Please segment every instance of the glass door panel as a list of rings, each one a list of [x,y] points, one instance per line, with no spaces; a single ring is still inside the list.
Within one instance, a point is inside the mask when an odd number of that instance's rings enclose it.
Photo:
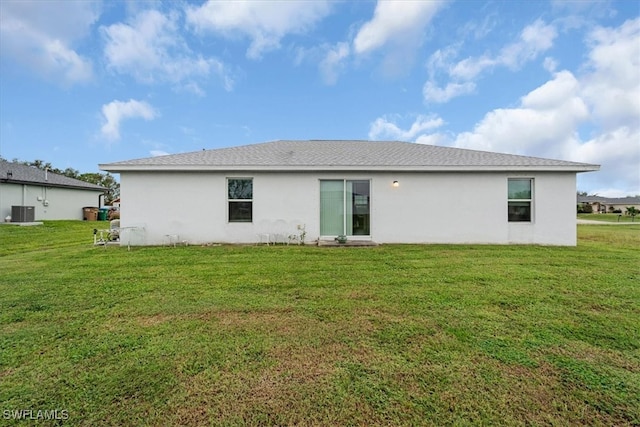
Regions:
[[[370,190],[369,181],[347,181],[347,193],[350,204],[350,211],[346,213],[350,219],[348,226],[348,235],[370,235]]]
[[[320,183],[320,234],[324,236],[336,236],[344,233],[344,181],[340,180],[322,180]]]
[[[320,180],[320,235],[325,236],[335,236],[343,234],[350,236],[370,236],[370,180]]]

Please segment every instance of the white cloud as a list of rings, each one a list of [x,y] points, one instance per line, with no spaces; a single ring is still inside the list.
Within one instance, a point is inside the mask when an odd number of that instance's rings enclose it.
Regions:
[[[553,42],[557,35],[557,32],[554,26],[545,23],[541,20],[536,20],[533,24],[529,25],[523,29],[518,40],[515,42],[504,46],[496,56],[484,55],[476,58],[472,57],[467,58],[457,63],[451,68],[449,73],[451,77],[464,80],[471,80],[475,78],[486,69],[496,66],[504,66],[510,69],[518,69],[525,63],[537,58],[540,54],[548,50],[553,46]]]
[[[156,157],[160,156],[169,155],[169,153],[165,151],[161,150],[151,150],[150,153],[152,157]]]
[[[104,119],[104,123],[101,130],[103,136],[110,140],[116,140],[120,139],[120,124],[124,119],[141,118],[148,121],[155,119],[158,115],[157,111],[147,102],[130,99],[131,100],[125,102],[116,100],[102,106],[102,114]]]
[[[476,87],[474,82],[464,82],[462,83],[448,82],[445,88],[440,88],[432,81],[427,81],[423,88],[423,96],[426,102],[444,103],[456,97],[474,92]]]
[[[240,35],[251,38],[251,43],[247,51],[247,56],[252,59],[260,59],[265,52],[279,48],[281,39],[290,34],[299,34],[304,33],[310,29],[319,21],[330,13],[331,2],[322,0],[306,2],[288,1],[273,2],[240,0],[236,1],[220,1],[210,0],[198,7],[190,6],[186,9],[187,21],[199,32],[209,31],[232,37]]]
[[[205,97],[205,93],[203,89],[196,83],[192,81],[183,85],[181,89],[185,91],[201,97]]]
[[[557,70],[558,64],[556,60],[554,58],[550,57],[545,57],[543,64],[544,69],[551,73],[553,73]]]
[[[564,146],[577,140],[577,127],[589,118],[588,108],[579,96],[579,83],[573,74],[567,71],[563,71],[556,74],[553,79],[522,97],[519,108],[497,109],[490,112],[477,124],[472,132],[465,132],[458,135],[454,143],[456,147],[525,154],[534,153],[541,156],[556,157],[564,155]]]
[[[540,86],[521,98],[521,104],[523,107],[537,110],[549,110],[560,109],[566,106],[567,103],[572,103],[579,89],[579,83],[575,76],[570,72],[565,70],[555,74],[554,79],[547,82]]]
[[[419,43],[426,26],[444,3],[443,1],[405,1],[401,2],[385,0],[378,0],[373,18],[362,26],[353,41],[354,51],[358,54],[364,54],[380,48],[389,43],[400,44],[412,44]]]
[[[578,175],[578,188],[606,196],[634,195],[640,193],[640,76],[638,72],[640,68],[640,18],[626,22],[617,28],[595,28],[587,37],[588,50],[585,63],[579,67],[580,75],[564,70],[553,73],[551,79],[523,96],[515,108],[500,108],[490,111],[469,131],[450,136],[442,132],[432,132],[439,126],[423,126],[428,116],[420,116],[410,128],[405,130],[386,117],[378,118],[370,127],[369,137],[388,137],[412,140],[423,143],[448,145],[465,148],[571,160],[602,165],[600,172]],[[425,85],[432,98],[439,96],[446,98],[446,90]],[[431,64],[437,67],[448,54],[441,52],[432,58]],[[537,42],[536,47],[528,52],[540,52],[547,42]],[[547,59],[547,69],[556,69],[555,61]],[[548,32],[539,40],[551,40]],[[524,54],[519,58],[529,58],[531,54]]]
[[[392,140],[413,141],[419,136],[423,137],[423,142],[425,141],[423,133],[437,128],[442,126],[445,122],[440,117],[433,115],[418,115],[408,129],[404,130],[394,122],[394,119],[401,119],[401,117],[393,117],[395,118],[383,117],[378,118],[370,125],[369,138],[373,140],[388,139]]]
[[[566,149],[576,155],[579,160],[603,164],[596,177],[588,176],[584,178],[585,182],[594,182],[600,195],[611,195],[615,193],[614,189],[623,189],[626,195],[640,194],[640,72],[640,18],[627,21],[618,28],[597,28],[589,35],[588,42],[590,49],[586,66],[587,74],[583,77],[581,94],[591,109],[593,122],[602,130],[587,141]]]
[[[601,170],[596,173],[579,176],[579,187],[583,183],[589,186],[589,193],[596,193],[602,196],[617,197],[624,195],[640,195],[640,130],[627,127],[620,127],[612,131],[603,133],[583,143],[575,143],[567,146],[566,150],[571,159],[591,163],[601,164]]]
[[[38,2],[0,1],[0,53],[7,56],[49,79],[61,82],[65,85],[88,81],[93,77],[92,62],[74,50],[74,45],[87,36],[92,26],[97,20],[100,14],[101,2],[56,1]]]
[[[464,39],[473,37],[474,39],[479,40],[485,37],[493,31],[499,23],[498,17],[499,13],[495,11],[493,12],[489,12],[484,5],[482,13],[484,15],[481,21],[476,19],[470,21],[457,31]]]
[[[331,85],[336,83],[339,73],[344,67],[344,63],[350,52],[349,43],[341,42],[329,49],[323,60],[320,63],[319,67],[325,83]]]
[[[353,57],[362,57],[375,51],[383,50],[382,69],[386,75],[397,75],[405,73],[409,69],[418,48],[422,42],[426,28],[435,14],[440,10],[445,1],[400,1],[378,0],[372,19],[364,23],[350,41],[343,41],[331,45],[325,44],[310,49],[300,48],[296,49],[296,66],[305,61],[317,62],[323,81],[329,85],[335,84],[340,74]]]
[[[616,193],[613,188],[631,195],[640,193],[640,98],[640,45],[636,42],[640,36],[640,18],[626,22],[618,28],[598,28],[591,32],[588,39],[590,50],[583,74],[577,77],[567,70],[555,73],[554,78],[523,97],[518,108],[493,110],[485,115],[472,131],[459,134],[454,142],[454,146],[567,159],[602,165],[600,172],[578,177],[582,182],[599,187],[601,195]],[[582,126],[589,126],[592,136],[585,140],[580,137],[579,131]]]
[[[497,63],[505,66],[511,69],[517,69],[527,62],[537,58],[540,54],[546,51],[552,47],[554,41],[557,36],[557,32],[554,26],[545,23],[541,20],[536,20],[534,23],[524,28],[520,36],[520,40],[503,48],[496,59]]]
[[[414,142],[419,144],[430,145],[446,145],[450,142],[450,138],[447,134],[441,133],[435,133],[429,134],[420,135],[416,138]]]
[[[567,147],[567,151],[574,155],[576,160],[591,163],[615,163],[617,166],[617,172],[622,172],[623,176],[627,172],[633,172],[637,175],[640,174],[639,166],[640,164],[640,147],[637,146],[640,139],[640,133],[637,128],[634,130],[627,127],[622,127],[609,132],[603,133],[583,143],[572,145]]]
[[[631,193],[627,190],[623,190],[619,188],[592,188],[588,193],[591,195],[595,195],[603,197],[616,198],[622,198],[627,197],[631,195],[637,195]],[[579,189],[582,187],[578,187],[578,191],[582,191]],[[579,176],[579,182],[581,177]]]
[[[426,36],[429,23],[446,2],[444,1],[402,1],[378,0],[372,19],[361,26],[354,39],[352,51],[357,57],[362,58],[380,50],[382,60],[380,66],[383,75],[394,77],[405,75],[411,69],[416,55]]]
[[[455,79],[466,80],[470,80],[474,79],[486,69],[492,67],[497,64],[497,60],[488,56],[482,56],[475,58],[467,58],[450,67],[449,75]]]
[[[219,76],[226,90],[233,89],[233,80],[224,64],[216,58],[207,58],[192,52],[180,34],[179,25],[179,15],[176,11],[164,14],[156,10],[146,10],[141,12],[129,23],[119,23],[101,28],[105,41],[104,55],[109,67],[119,73],[132,75],[137,81],[144,83],[168,82],[198,95],[204,95],[203,90],[193,79],[205,79],[212,73]]]
[[[486,54],[476,57],[469,57],[457,62],[452,61],[458,53],[459,46],[451,46],[443,50],[438,50],[431,55],[427,63],[429,74],[429,80],[424,84],[423,93],[426,102],[433,102],[444,103],[456,97],[472,93],[476,86],[474,80],[478,78],[485,70],[500,66],[515,70],[520,68],[526,63],[535,59],[541,54],[551,48],[557,35],[555,27],[540,20],[536,20],[533,24],[526,26],[521,32],[518,40],[505,46],[495,55]],[[447,83],[439,86],[436,75],[440,72],[444,72],[449,79]],[[545,67],[554,68],[555,64],[549,58],[545,62]]]
[[[439,71],[443,69],[447,71],[450,65],[458,54],[458,51],[460,47],[459,45],[451,45],[443,49],[439,49],[432,53],[427,61],[427,66],[430,78],[434,78]]]
[[[636,127],[640,126],[640,17],[626,22],[618,28],[597,28],[590,35],[588,42],[591,48],[586,66],[589,73],[584,79],[585,87],[583,94],[593,107],[593,112],[597,119],[609,128],[631,123]]]
[[[557,35],[555,27],[551,25],[545,24],[543,20],[538,19],[532,24],[525,27],[520,34],[519,40],[504,47],[500,51],[495,57],[485,55],[475,58],[472,57],[464,59],[456,64],[451,68],[449,73],[451,77],[464,80],[471,80],[475,78],[486,69],[497,66],[503,66],[512,69],[518,69],[525,63],[534,59],[553,46],[553,42]]]
[[[415,54],[422,42],[428,25],[434,16],[446,2],[446,0],[428,1],[400,1],[378,0],[372,18],[360,27],[353,38],[347,41],[338,42],[333,45],[325,44],[312,48],[296,48],[295,64],[298,65],[304,61],[318,62],[319,71],[324,82],[329,85],[335,84],[340,74],[352,58],[363,57],[376,51],[383,51],[381,69],[388,76],[398,75],[406,73],[413,61]],[[216,8],[220,8],[218,2],[209,2],[216,4]]]

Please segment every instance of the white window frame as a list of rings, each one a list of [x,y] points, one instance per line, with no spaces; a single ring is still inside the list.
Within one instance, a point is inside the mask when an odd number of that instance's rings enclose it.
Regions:
[[[534,222],[534,209],[535,187],[535,180],[533,177],[523,176],[513,176],[507,178],[507,219],[508,223],[513,224],[529,224]],[[514,181],[518,180],[521,181],[529,181],[530,185],[530,198],[509,198],[509,182],[513,180]],[[529,203],[529,220],[511,220],[509,217],[509,207],[511,202],[519,203],[525,202]]]
[[[240,224],[248,224],[253,223],[253,204],[254,200],[253,195],[254,187],[253,189],[254,177],[238,176],[231,176],[226,178],[225,182],[226,208],[227,223]],[[229,198],[229,184],[230,180],[251,180],[252,189],[251,193],[252,199],[235,199]],[[251,202],[251,220],[247,221],[239,220],[232,220],[230,217],[230,203],[234,202]]]

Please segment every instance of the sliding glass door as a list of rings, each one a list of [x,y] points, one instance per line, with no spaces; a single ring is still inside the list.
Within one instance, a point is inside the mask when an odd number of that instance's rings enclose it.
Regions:
[[[370,236],[370,181],[366,180],[320,180],[320,235],[325,236],[335,236],[343,234],[349,236]]]

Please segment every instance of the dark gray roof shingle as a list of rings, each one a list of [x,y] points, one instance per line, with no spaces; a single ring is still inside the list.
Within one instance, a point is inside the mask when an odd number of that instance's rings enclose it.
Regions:
[[[46,185],[54,187],[61,187],[102,191],[106,190],[104,187],[83,181],[50,172],[46,172],[38,168],[18,163],[5,161],[0,159],[0,182],[7,183],[22,183],[42,185]]]
[[[574,162],[480,151],[396,141],[360,141],[320,140],[302,141],[283,140],[257,144],[138,159],[99,165],[101,169],[113,171],[142,169],[213,168],[246,169],[252,167],[262,169],[274,168],[281,169],[308,168],[312,169],[333,168],[395,168],[470,167],[576,167],[581,170],[587,167],[592,167],[584,170],[597,170],[597,166]]]
[[[577,203],[593,203],[598,202],[604,204],[617,204],[632,205],[636,205],[640,204],[640,196],[629,196],[621,198],[614,198],[598,196],[585,196],[577,195]]]

